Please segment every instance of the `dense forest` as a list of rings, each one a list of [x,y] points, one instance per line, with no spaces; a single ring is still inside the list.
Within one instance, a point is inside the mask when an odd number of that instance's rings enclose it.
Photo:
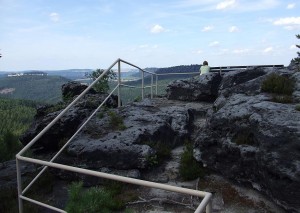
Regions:
[[[63,77],[57,76],[20,76],[16,77],[10,77],[0,78],[0,97],[8,98],[13,99],[22,99],[40,101],[47,103],[56,103],[62,99],[61,94],[61,86],[65,83],[69,81],[69,79]]]
[[[36,110],[35,110],[37,103],[32,101],[24,100],[12,100],[8,99],[0,98],[0,156],[0,162],[2,162],[13,158],[16,153],[20,150],[22,146],[18,139],[21,134],[28,128],[33,120],[35,113],[36,115]]]

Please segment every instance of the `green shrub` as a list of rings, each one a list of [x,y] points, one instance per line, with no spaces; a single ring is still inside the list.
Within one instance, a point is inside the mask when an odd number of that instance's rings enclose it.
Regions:
[[[300,104],[297,104],[295,108],[297,111],[300,111]]]
[[[163,161],[170,158],[171,154],[171,149],[170,145],[169,145],[165,143],[160,141],[154,142],[147,141],[142,143],[143,144],[147,145],[156,150],[156,155],[152,156],[149,156],[147,159],[147,161],[151,167],[158,165]]]
[[[254,137],[253,133],[252,133],[247,130],[242,130],[244,131],[239,131],[233,138],[233,142],[237,144],[238,145],[254,145],[255,143]]]
[[[199,163],[194,159],[193,154],[193,148],[192,144],[188,143],[186,143],[186,146],[184,151],[181,156],[179,170],[180,176],[181,176],[183,180],[193,180],[199,177],[203,177],[205,176],[205,172],[203,167],[201,167]]]
[[[110,70],[94,85],[94,89],[98,92],[103,92],[105,93],[109,91],[109,80],[117,79],[116,78],[116,73],[115,73],[111,70]],[[106,71],[103,69],[97,69],[91,73],[87,73],[86,76],[93,79],[93,81],[97,79],[100,75],[101,75]]]
[[[262,83],[262,84],[261,88],[263,92],[267,92],[272,93],[286,95],[292,95],[294,88],[295,83],[292,79],[286,78],[288,77],[278,75],[278,74],[273,73],[267,77]]]
[[[109,111],[108,114],[110,118],[109,123],[110,127],[117,130],[125,130],[126,128],[126,126],[124,124],[123,118],[117,114],[113,111]]]
[[[8,131],[1,137],[0,138],[0,162],[3,162],[11,159],[14,158],[15,154],[22,148],[22,146],[19,141],[17,136],[11,132],[9,131]]]
[[[72,183],[69,189],[69,198],[68,202],[66,206],[66,211],[71,213],[94,212],[99,212],[108,213],[113,211],[111,210],[119,210],[125,207],[123,202],[119,200],[115,199],[115,191],[112,190],[110,191],[104,188],[96,187],[92,187],[86,190],[83,189],[83,182],[77,183]]]
[[[282,103],[292,103],[293,101],[292,96],[288,95],[274,95],[272,96],[272,100],[273,102]]]

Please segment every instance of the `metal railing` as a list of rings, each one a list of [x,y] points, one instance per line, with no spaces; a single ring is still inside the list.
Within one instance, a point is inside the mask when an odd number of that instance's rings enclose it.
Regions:
[[[166,76],[175,75],[173,76],[180,75],[198,75],[201,73],[199,72],[183,72],[173,73],[175,72],[169,73],[157,73],[146,71],[137,66],[134,65],[130,63],[120,59],[123,62],[136,68],[140,70],[142,74],[141,79],[141,87],[123,84],[118,84],[121,86],[132,88],[137,88],[142,90],[141,93],[142,99],[144,99],[144,93],[145,95],[144,89],[146,88],[150,88],[150,97],[153,98],[153,86],[155,89],[155,94],[158,95],[158,87],[162,85],[158,85],[159,80],[159,76]],[[282,68],[285,66],[283,65],[250,65],[248,66],[228,66],[210,67],[210,72],[219,72],[221,75],[227,72],[245,69],[256,67],[261,68]],[[151,78],[150,85],[151,86],[145,86],[145,77],[144,73],[148,73],[150,75],[146,76]],[[154,75],[155,77],[155,86],[154,83]],[[118,92],[118,97],[120,97],[120,95]]]
[[[156,73],[149,72],[142,69],[137,66],[125,61],[121,59],[118,59],[106,70],[76,98],[52,121],[37,135],[16,155],[17,178],[18,190],[18,194],[19,212],[23,213],[23,202],[24,200],[49,209],[59,212],[67,212],[63,210],[25,196],[25,194],[30,188],[49,167],[87,175],[133,184],[141,186],[156,188],[190,195],[203,198],[201,202],[195,211],[195,213],[202,213],[205,209],[207,213],[212,213],[212,193],[201,191],[152,182],[138,179],[109,174],[101,172],[65,165],[58,163],[54,163],[54,161],[75,137],[85,126],[96,113],[116,90],[118,94],[118,106],[121,106],[120,86],[128,86],[121,83],[121,62],[132,66],[142,71],[142,84],[141,88],[142,92],[142,100],[144,97],[144,89],[149,87],[144,85],[144,72],[151,74],[151,97],[153,97],[153,77]],[[118,84],[98,107],[93,112],[78,129],[74,134],[55,155],[50,161],[41,160],[22,156],[29,149],[65,114],[68,110],[92,88],[107,72],[113,68],[118,63]],[[20,165],[22,161],[40,165],[44,167],[31,182],[23,189],[22,184],[22,177]],[[157,91],[157,79],[156,81],[156,93]]]

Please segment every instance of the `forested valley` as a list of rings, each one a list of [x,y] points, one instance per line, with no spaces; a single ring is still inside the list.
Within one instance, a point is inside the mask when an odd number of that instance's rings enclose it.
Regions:
[[[32,101],[26,100],[15,100],[3,98],[0,98],[0,158],[0,162],[2,162],[13,158],[17,151],[21,149],[22,146],[19,141],[19,136],[25,131],[26,131],[29,126],[33,120],[34,116],[36,113],[36,109],[37,103]]]

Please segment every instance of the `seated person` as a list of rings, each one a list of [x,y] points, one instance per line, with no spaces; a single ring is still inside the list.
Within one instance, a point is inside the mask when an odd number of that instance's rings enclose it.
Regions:
[[[201,75],[209,73],[210,69],[210,66],[208,66],[208,62],[206,61],[204,61],[202,66],[200,68],[200,75]]]

